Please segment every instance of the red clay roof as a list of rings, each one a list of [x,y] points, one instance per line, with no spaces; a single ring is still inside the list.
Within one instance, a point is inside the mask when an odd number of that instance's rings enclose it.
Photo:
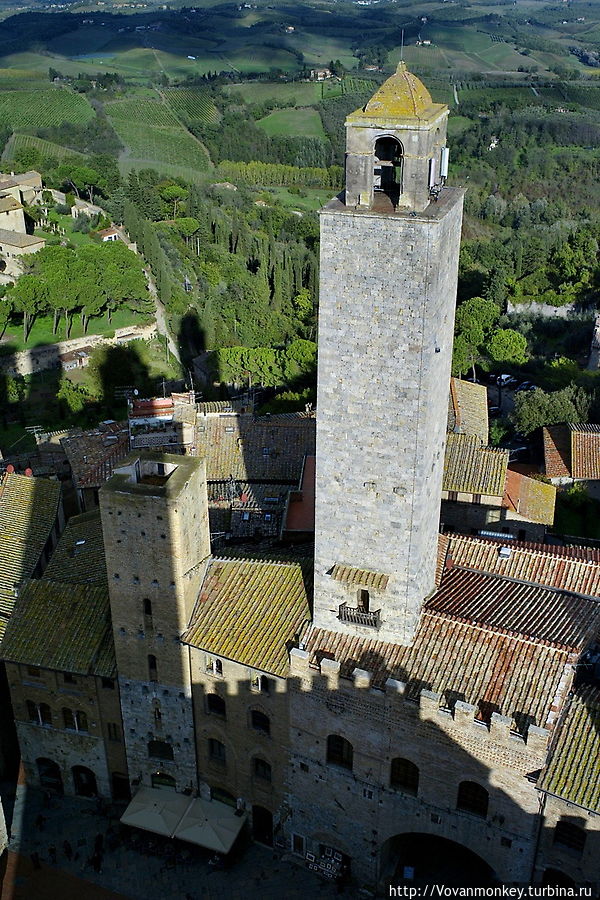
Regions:
[[[503,507],[514,511],[528,521],[549,525],[553,524],[556,494],[556,490],[554,486],[526,476],[519,472],[508,469],[502,503]]]
[[[464,535],[452,534],[448,539],[444,557],[446,566],[450,562],[455,566],[500,575],[543,586],[556,588],[594,597],[600,596],[600,551],[591,548],[554,546],[510,541],[510,555],[506,559],[499,555],[503,541]]]
[[[290,492],[290,495],[284,531],[289,532],[314,532],[315,524],[315,465],[316,459],[314,455],[309,455],[305,457],[300,487],[299,491]]]
[[[596,480],[600,479],[600,425],[594,424],[569,424],[571,443],[571,461],[573,478]]]
[[[545,474],[550,478],[569,477],[571,469],[571,444],[569,431],[566,425],[556,425],[543,428]]]
[[[581,648],[591,639],[600,620],[600,604],[577,594],[465,569],[454,568],[446,572],[440,588],[424,607],[429,613],[452,617],[470,625],[477,624],[487,629],[570,650]]]

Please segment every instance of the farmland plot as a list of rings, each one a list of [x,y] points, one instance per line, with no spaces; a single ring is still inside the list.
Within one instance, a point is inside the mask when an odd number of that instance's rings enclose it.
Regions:
[[[47,127],[60,124],[66,121],[78,124],[85,124],[94,117],[94,111],[86,99],[81,95],[65,89],[51,89],[36,91],[5,91],[0,94],[0,125],[7,125],[14,130]]]

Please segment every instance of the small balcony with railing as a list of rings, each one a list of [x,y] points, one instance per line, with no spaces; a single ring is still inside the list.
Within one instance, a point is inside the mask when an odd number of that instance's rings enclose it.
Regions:
[[[346,602],[339,605],[338,618],[342,623],[373,628],[379,628],[381,624],[381,610],[370,611],[362,607],[358,608],[349,606]]]

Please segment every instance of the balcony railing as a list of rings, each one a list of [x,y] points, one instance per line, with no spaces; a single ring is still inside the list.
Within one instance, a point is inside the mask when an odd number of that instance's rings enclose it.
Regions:
[[[380,610],[371,612],[351,607],[344,603],[339,606],[338,618],[344,623],[357,625],[375,628],[379,628],[381,623],[380,618]]]

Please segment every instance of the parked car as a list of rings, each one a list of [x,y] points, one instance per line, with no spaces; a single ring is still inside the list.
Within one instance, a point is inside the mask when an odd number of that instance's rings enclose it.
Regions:
[[[537,385],[529,381],[524,381],[515,388],[515,393],[524,391],[527,392],[532,391],[537,389]]]
[[[515,447],[510,449],[509,456],[509,462],[525,462],[529,461],[530,455],[530,448],[526,445]]]
[[[497,377],[496,382],[500,387],[508,388],[516,386],[518,384],[518,380],[513,376],[509,374],[502,374]]]
[[[488,413],[489,417],[494,418],[495,418],[501,415],[501,407],[500,407],[496,405],[492,405],[488,407]]]

